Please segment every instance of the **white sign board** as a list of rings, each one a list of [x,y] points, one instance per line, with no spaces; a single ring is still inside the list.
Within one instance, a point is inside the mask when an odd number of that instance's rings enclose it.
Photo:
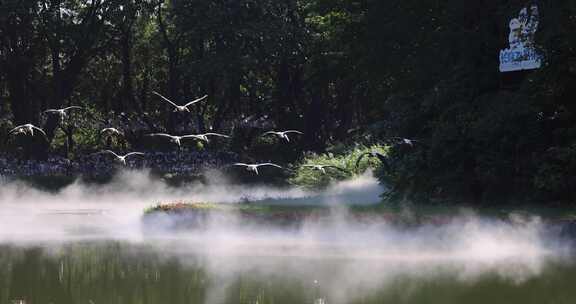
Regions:
[[[518,16],[510,21],[509,46],[508,48],[500,51],[500,72],[506,72],[536,69],[540,68],[542,64],[542,57],[534,43],[534,37],[539,25],[539,13],[537,5],[533,5],[528,8],[523,8],[520,12]]]

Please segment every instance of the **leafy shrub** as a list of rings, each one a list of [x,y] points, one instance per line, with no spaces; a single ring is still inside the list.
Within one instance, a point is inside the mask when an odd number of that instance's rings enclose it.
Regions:
[[[557,147],[548,149],[543,157],[543,161],[538,164],[537,173],[533,178],[533,183],[538,190],[546,194],[546,197],[554,199],[561,199],[565,198],[574,199],[572,188],[576,179],[574,175],[576,168],[576,143],[566,147]]]
[[[328,186],[331,182],[335,181],[348,179],[358,175],[370,168],[378,168],[381,164],[379,160],[371,157],[364,157],[356,168],[356,163],[360,156],[366,153],[374,151],[386,155],[389,150],[389,146],[375,145],[370,146],[359,146],[344,152],[337,154],[331,153],[317,154],[313,153],[306,155],[302,162],[296,165],[294,169],[294,175],[290,178],[289,182],[294,185],[315,189]],[[330,168],[326,168],[326,174],[312,168],[304,167],[307,165],[329,165],[338,167],[344,169],[346,172]]]

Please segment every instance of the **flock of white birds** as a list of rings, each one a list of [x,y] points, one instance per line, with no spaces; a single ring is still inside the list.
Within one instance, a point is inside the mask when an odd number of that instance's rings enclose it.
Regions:
[[[181,135],[174,135],[163,133],[156,133],[145,135],[151,137],[163,138],[176,145],[180,148],[183,140],[192,139],[202,141],[206,143],[210,143],[210,137],[230,138],[230,136],[211,132],[212,133]],[[34,136],[35,132],[39,133],[48,141],[47,133],[41,128],[29,123],[15,127],[8,133],[11,135],[27,135]],[[151,92],[175,108],[173,112],[190,113],[189,107],[199,102],[206,100],[208,96],[206,95],[200,98],[196,99],[181,106],[162,95],[157,92]],[[145,157],[146,154],[142,152],[132,152],[122,155],[110,150],[105,150],[94,154],[106,154],[112,156],[116,162],[125,166],[127,165],[127,159],[133,157]],[[258,168],[266,166],[284,169],[283,167],[273,163],[266,163],[249,164],[243,163],[235,163],[230,166],[243,167],[248,171],[258,175],[259,173]],[[42,113],[49,114],[58,115],[61,122],[67,117],[69,111],[74,110],[82,110],[83,108],[79,106],[72,106],[60,109],[48,109]],[[303,135],[302,132],[295,130],[289,130],[285,131],[268,131],[261,136],[276,136],[281,140],[290,141],[289,134],[298,134]],[[104,136],[112,136],[123,137],[124,133],[116,128],[108,127],[101,130],[100,134]],[[320,171],[325,172],[323,168]]]
[[[146,135],[148,137],[162,138],[175,145],[180,149],[183,141],[190,139],[202,141],[206,143],[210,143],[210,137],[231,138],[227,134],[213,133],[179,135],[174,135],[163,133],[154,133]],[[34,136],[35,131],[43,135],[43,137],[48,140],[46,132],[42,129],[32,124],[24,124],[14,128],[8,133],[11,135],[27,135]],[[169,104],[174,108],[173,112],[186,113],[190,113],[189,107],[207,99],[207,95],[189,102],[181,106],[162,95],[154,91],[152,93],[156,95]],[[132,152],[122,155],[110,150],[104,150],[94,154],[106,154],[112,156],[117,163],[127,166],[127,159],[133,157],[144,157],[147,155],[142,152]],[[248,171],[259,176],[259,167],[271,167],[281,169],[286,169],[281,166],[270,162],[252,164],[244,163],[234,163],[229,166],[234,167],[243,167]],[[262,136],[275,136],[281,141],[290,142],[289,134],[296,134],[301,135],[305,134],[297,130],[288,130],[284,131],[269,131],[262,134]],[[77,106],[71,106],[61,109],[49,109],[43,112],[46,114],[58,115],[61,123],[67,116],[69,111],[74,110],[81,110],[84,108]],[[304,165],[303,168],[307,168],[321,172],[323,174],[327,174],[327,169],[333,169],[347,172],[347,170],[333,165]],[[376,158],[386,165],[387,157],[377,152],[368,152],[361,155],[356,162],[356,168],[364,157],[371,157]],[[116,128],[108,127],[101,130],[100,134],[104,136],[110,136],[123,137],[124,133]],[[412,146],[419,141],[411,139],[395,137],[398,143]]]

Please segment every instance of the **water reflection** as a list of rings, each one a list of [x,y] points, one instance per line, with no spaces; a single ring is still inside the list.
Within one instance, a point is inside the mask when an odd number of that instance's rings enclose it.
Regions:
[[[312,256],[288,257],[264,255],[242,256],[219,255],[209,256],[193,250],[178,252],[162,250],[165,246],[178,247],[177,243],[159,245],[116,242],[93,242],[31,247],[0,246],[0,303],[9,303],[22,300],[26,303],[217,303],[525,303],[575,303],[576,291],[572,286],[576,278],[576,267],[567,260],[547,259],[535,267],[511,259],[488,265],[466,261],[434,259],[409,262],[391,257],[376,259],[352,259],[344,257],[324,257]]]

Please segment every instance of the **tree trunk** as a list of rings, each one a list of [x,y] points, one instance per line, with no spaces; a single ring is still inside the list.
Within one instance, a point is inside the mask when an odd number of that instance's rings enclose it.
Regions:
[[[216,100],[216,113],[215,113],[213,121],[212,126],[214,130],[220,130],[221,128],[222,123],[225,117],[225,114],[227,110],[226,96],[215,96]],[[217,86],[214,80],[213,85],[211,89],[213,93],[213,94],[217,94],[216,91]]]
[[[275,120],[277,123],[278,128],[283,129],[290,127],[290,118],[287,116],[290,111],[290,73],[288,63],[283,59],[278,69],[277,90],[277,97],[278,103],[275,109]]]
[[[178,65],[179,61],[177,44],[179,40],[173,41],[170,38],[162,17],[162,2],[158,2],[157,21],[159,28],[163,38],[163,43],[168,56],[168,84],[169,98],[176,103],[179,103],[178,97],[180,87],[178,71]],[[167,127],[168,131],[174,131],[176,127],[179,115],[177,113],[173,113],[170,105],[166,105],[167,108],[170,107],[170,113],[167,120]]]
[[[338,127],[335,131],[336,138],[341,140],[346,138],[348,130],[351,128],[353,115],[354,113],[354,108],[351,96],[352,92],[352,83],[347,80],[342,80],[339,84],[337,90],[338,90],[337,101],[336,116],[338,123]]]
[[[320,89],[320,91],[312,92],[313,96],[306,112],[305,119],[304,142],[306,148],[313,151],[317,151],[322,150],[323,146],[322,136],[321,129],[325,119],[324,93],[324,89]]]
[[[73,137],[74,129],[75,128],[71,126],[67,126],[67,127],[61,129],[66,131],[65,132],[67,140],[67,157],[71,157],[74,150],[75,143]]]
[[[284,129],[297,128],[297,120],[298,114],[296,100],[298,100],[301,95],[302,89],[302,70],[300,66],[291,66],[288,61],[283,60],[278,69],[277,84],[277,95],[278,105],[275,109],[275,117],[279,128]],[[306,108],[302,103],[300,108]]]
[[[70,99],[74,90],[76,82],[81,73],[82,70],[85,65],[86,61],[84,52],[80,52],[80,54],[76,54],[71,60],[67,68],[59,73],[60,77],[53,79],[54,84],[57,88],[57,92],[59,95],[54,94],[51,103],[54,108],[58,108],[63,106],[65,101]],[[57,115],[51,115],[46,122],[45,129],[49,142],[51,142],[54,138],[56,129],[59,124],[59,119]]]
[[[30,111],[31,105],[31,97],[29,94],[30,91],[27,87],[28,83],[27,78],[29,71],[26,64],[19,64],[23,61],[15,58],[8,59],[11,62],[7,64],[8,68],[7,84],[10,92],[11,110],[14,116],[14,124],[19,125],[29,123],[34,123],[33,118],[32,111]]]
[[[177,61],[175,51],[168,50],[169,61],[168,80],[169,99],[170,99],[177,104],[181,103],[178,97],[179,87],[179,79],[177,69]],[[179,122],[178,120],[180,116],[179,113],[174,113],[172,106],[167,104],[166,106],[169,110],[169,114],[167,123],[167,127],[169,131],[173,132],[176,128]]]
[[[144,70],[144,78],[142,82],[139,94],[140,104],[141,102],[141,108],[143,112],[147,112],[148,110],[148,104],[149,100],[148,95],[150,91],[150,67],[149,69],[150,62],[149,58],[150,58],[148,53],[147,50],[144,56],[145,62],[146,62]]]
[[[130,111],[135,109],[133,90],[132,65],[132,58],[131,54],[132,42],[132,37],[131,28],[128,28],[123,34],[121,42],[121,58],[123,71],[122,74],[122,95],[119,102],[118,107],[118,111],[121,112]]]

